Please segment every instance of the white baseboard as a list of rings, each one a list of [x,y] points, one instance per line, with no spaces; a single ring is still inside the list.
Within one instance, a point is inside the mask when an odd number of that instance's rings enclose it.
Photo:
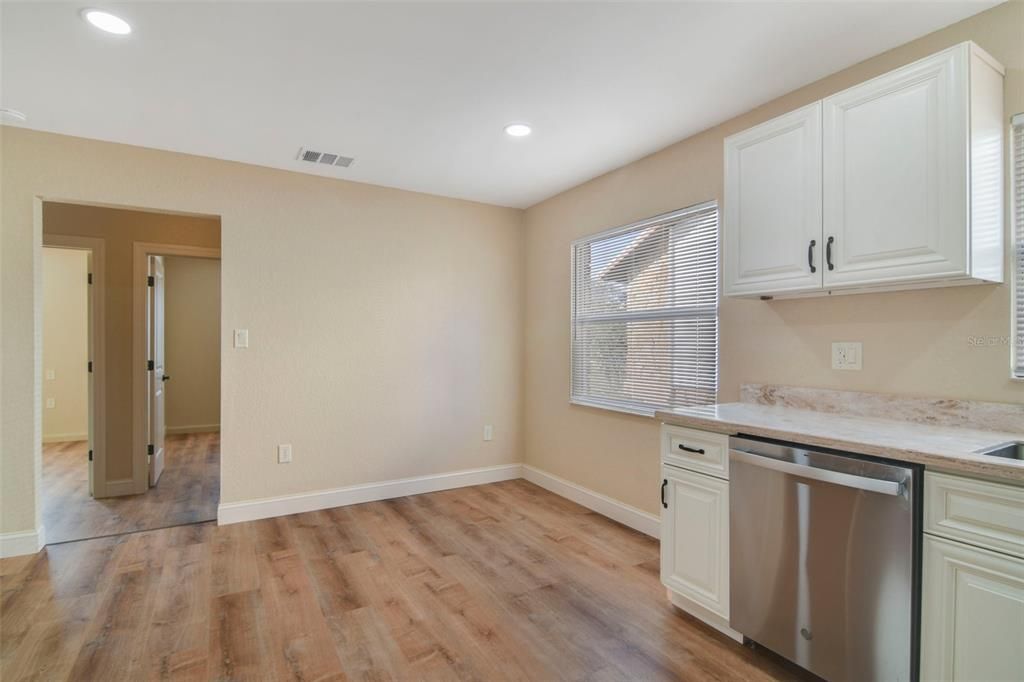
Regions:
[[[516,479],[522,477],[522,464],[509,464],[358,485],[286,496],[220,504],[218,508],[218,524],[222,525],[394,498],[456,488]]]
[[[88,440],[88,432],[84,433],[60,433],[44,434],[42,438],[42,443],[72,442]]]
[[[38,553],[45,544],[45,528],[41,526],[34,531],[0,534],[0,558],[6,558]]]
[[[220,431],[220,424],[200,424],[198,425],[166,426],[166,433],[169,435],[173,435],[195,433],[218,432]]]
[[[654,515],[529,465],[523,464],[523,478],[560,496],[564,497],[607,517],[645,534],[656,538],[660,537],[660,518]]]

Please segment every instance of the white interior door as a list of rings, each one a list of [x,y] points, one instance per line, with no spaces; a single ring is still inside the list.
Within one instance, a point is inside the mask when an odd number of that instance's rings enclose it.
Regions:
[[[149,486],[156,486],[164,467],[165,447],[165,383],[170,377],[165,374],[164,311],[164,266],[162,257],[150,255],[148,261],[149,284],[147,302],[147,345],[149,356],[148,386]]]

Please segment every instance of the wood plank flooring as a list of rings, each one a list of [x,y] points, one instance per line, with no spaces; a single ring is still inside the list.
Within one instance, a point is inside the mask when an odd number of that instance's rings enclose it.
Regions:
[[[4,680],[409,680],[765,680],[799,678],[800,672],[776,658],[736,644],[671,607],[658,579],[658,542],[521,480],[517,480],[220,527],[207,523],[58,545],[34,556],[0,561],[0,677]]]
[[[52,443],[43,445],[42,481],[43,515],[47,543],[55,543],[206,521],[215,520],[219,498],[220,446],[218,433],[168,435],[166,442],[165,469],[157,486],[140,495],[95,499],[88,494],[87,442]]]

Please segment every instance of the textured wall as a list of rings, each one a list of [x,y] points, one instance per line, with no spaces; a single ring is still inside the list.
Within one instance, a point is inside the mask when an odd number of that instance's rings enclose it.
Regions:
[[[41,377],[40,352],[41,267],[40,196],[65,201],[220,216],[222,255],[222,502],[232,502],[519,461],[523,324],[521,211],[191,156],[37,132],[2,126],[0,295],[2,299],[2,426],[0,462],[1,532],[27,531],[37,523]],[[250,349],[236,351],[230,345],[232,328],[249,328]],[[276,444],[294,445],[294,463],[276,464]],[[482,442],[483,423],[495,425],[494,441]]]
[[[84,440],[88,434],[88,292],[87,288],[88,252],[73,249],[43,248],[44,285],[43,326],[43,401],[43,438],[50,441]],[[45,401],[53,398],[54,408],[45,408]],[[53,379],[48,379],[48,372],[53,372]]]
[[[651,512],[658,511],[658,429],[655,420],[569,405],[569,245],[572,239],[659,213],[713,199],[723,200],[723,138],[739,131],[957,43],[973,39],[1006,66],[1005,114],[1024,111],[1024,2],[1010,2],[871,59],[541,203],[527,210],[527,371],[524,396],[527,463]],[[1009,347],[971,345],[971,336],[1007,337],[1010,329],[1010,286],[988,286],[766,302],[722,299],[720,317],[720,401],[736,401],[741,382],[760,382],[1014,402],[1024,401],[1024,384],[1009,379]],[[830,370],[831,341],[863,341],[864,367],[860,372]]]
[[[171,378],[166,385],[166,424],[169,432],[206,431],[220,426],[220,261],[212,259],[172,256],[164,256],[166,372]]]

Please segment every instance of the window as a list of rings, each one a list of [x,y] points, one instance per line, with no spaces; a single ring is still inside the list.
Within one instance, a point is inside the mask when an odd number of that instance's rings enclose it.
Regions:
[[[1012,185],[1013,245],[1011,260],[1012,280],[1013,319],[1012,368],[1015,377],[1024,379],[1024,113],[1014,115],[1012,122]]]
[[[718,392],[718,206],[713,201],[666,214],[579,240],[572,245],[571,399],[573,403],[650,415],[657,409],[714,403]]]

